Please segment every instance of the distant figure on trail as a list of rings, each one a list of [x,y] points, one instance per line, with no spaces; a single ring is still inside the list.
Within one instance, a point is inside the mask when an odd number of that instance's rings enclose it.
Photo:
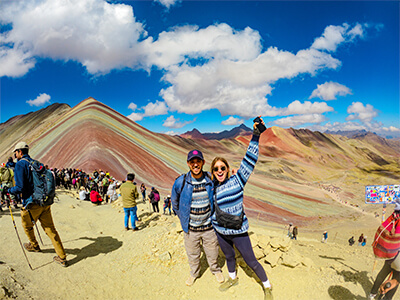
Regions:
[[[292,239],[298,240],[297,239],[298,231],[298,227],[296,226],[294,226],[292,234]]]
[[[322,241],[323,243],[327,242],[328,237],[328,233],[329,232],[325,231],[323,233]]]
[[[159,212],[159,207],[160,195],[158,191],[153,187],[151,188],[151,192],[149,196],[150,202],[152,204],[153,208],[153,212]]]
[[[289,223],[288,227],[288,231],[287,236],[291,239],[292,238],[293,228],[293,224],[291,223]]]
[[[358,246],[361,246],[364,239],[364,237],[363,232],[359,237],[358,242]]]
[[[140,189],[142,196],[143,203],[147,202],[146,201],[146,188],[144,183],[142,183],[140,187]]]
[[[367,237],[366,235],[363,239],[363,240],[361,244],[361,246],[365,246],[367,241]]]
[[[91,202],[95,205],[100,205],[103,200],[100,195],[97,191],[95,187],[92,187],[92,189],[90,193],[90,198]]]
[[[189,172],[180,176],[176,179],[172,188],[171,199],[173,210],[179,218],[184,234],[184,243],[190,268],[190,274],[185,283],[189,286],[193,285],[195,281],[200,275],[200,260],[203,248],[210,270],[215,276],[218,283],[223,283],[225,279],[217,262],[219,250],[218,241],[211,222],[211,215],[213,208],[213,184],[209,174],[203,171],[203,167],[205,163],[202,153],[198,150],[193,150],[188,153],[187,160],[187,164],[189,168]]]
[[[165,214],[166,209],[168,208],[169,212],[169,215],[171,215],[171,198],[169,194],[164,200],[163,214]]]
[[[122,201],[125,214],[124,224],[125,226],[125,230],[129,230],[129,217],[131,220],[132,230],[136,231],[139,229],[136,225],[136,221],[138,221],[137,212],[137,205],[136,201],[139,196],[136,185],[135,186],[133,182],[135,178],[135,174],[130,172],[127,176],[127,180],[120,186],[120,190],[122,197]]]
[[[13,152],[18,161],[15,167],[15,186],[6,191],[11,194],[22,194],[22,198],[21,219],[24,230],[29,240],[29,243],[24,243],[24,248],[30,252],[41,252],[41,250],[35,236],[33,222],[37,222],[39,220],[45,232],[51,240],[54,248],[57,255],[53,257],[54,261],[64,267],[67,266],[66,254],[60,237],[54,225],[54,224],[51,212],[51,204],[43,206],[33,200],[32,195],[36,190],[33,180],[34,175],[30,166],[32,159],[29,155],[29,146],[24,142],[19,142],[15,147]]]
[[[353,235],[348,241],[349,242],[349,246],[350,246],[354,245],[355,241],[354,236]]]

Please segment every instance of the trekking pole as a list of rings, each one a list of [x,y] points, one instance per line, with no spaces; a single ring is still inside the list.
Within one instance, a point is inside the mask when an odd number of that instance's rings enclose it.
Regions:
[[[32,215],[29,209],[28,210],[28,211],[31,221],[36,228],[39,238],[43,246],[44,246],[44,244],[41,237],[39,230],[37,226],[37,224],[34,220]]]
[[[33,270],[33,269],[30,263],[26,254],[23,246],[19,235],[18,232],[13,216],[11,206],[9,206],[10,213],[14,227],[19,241],[21,247],[23,251],[24,255],[31,270]]]

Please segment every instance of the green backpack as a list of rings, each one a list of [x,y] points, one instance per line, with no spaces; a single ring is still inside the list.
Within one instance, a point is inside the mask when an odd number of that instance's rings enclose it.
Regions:
[[[12,182],[14,175],[14,174],[13,170],[7,167],[1,167],[0,170],[0,182],[4,184],[5,183],[7,183]]]

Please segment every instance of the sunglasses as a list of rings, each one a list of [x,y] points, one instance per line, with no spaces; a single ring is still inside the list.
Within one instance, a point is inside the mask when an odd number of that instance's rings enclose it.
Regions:
[[[222,171],[226,171],[226,167],[224,166],[220,167],[222,168],[216,167],[215,168],[214,166],[213,171],[216,172],[220,169]]]

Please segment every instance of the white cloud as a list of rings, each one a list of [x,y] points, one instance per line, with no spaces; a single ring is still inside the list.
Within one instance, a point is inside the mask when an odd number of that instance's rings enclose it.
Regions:
[[[29,53],[25,53],[23,50],[18,48],[19,47],[9,49],[5,47],[0,47],[0,77],[6,76],[13,77],[20,77],[27,73],[31,69],[35,66],[35,60],[31,57],[30,57]],[[0,46],[1,44],[1,37],[0,39]]]
[[[319,98],[326,101],[332,100],[336,100],[336,96],[345,96],[349,94],[352,94],[351,90],[347,87],[336,82],[325,82],[324,84],[318,85],[317,84],[317,89],[314,90],[309,98],[309,99],[314,98]]]
[[[357,120],[359,120],[364,123],[368,123],[372,121],[372,119],[378,115],[378,111],[371,105],[367,103],[364,107],[364,104],[360,102],[354,102],[347,108],[347,112],[349,115],[346,119],[346,121]]]
[[[361,24],[357,24],[353,27],[349,27],[351,26],[345,23],[341,26],[337,26],[331,25],[325,28],[324,32],[322,36],[315,39],[314,43],[312,44],[312,48],[320,50],[332,51],[330,52],[336,51],[337,47],[344,42],[351,42],[355,40],[355,38],[364,36],[364,28]]]
[[[143,119],[144,115],[141,113],[136,113],[134,112],[132,113],[126,117],[130,119],[131,119],[131,120],[136,122],[137,121],[141,121]]]
[[[135,103],[131,102],[128,107],[130,109],[134,111],[137,109],[137,105]]]
[[[47,103],[51,103],[50,102],[51,97],[47,94],[45,93],[41,93],[36,99],[32,100],[25,101],[31,106],[41,106]]]
[[[177,132],[170,130],[172,131],[167,131],[162,133],[173,136],[181,134]]]
[[[364,125],[360,123],[356,122],[352,122],[348,121],[350,122],[337,122],[331,123],[329,122],[323,125],[314,125],[310,128],[313,130],[317,130],[323,132],[328,131],[326,130],[333,131],[343,131],[364,130],[368,130],[368,128]]]
[[[280,109],[280,115],[306,114],[308,115],[317,114],[321,114],[327,112],[333,111],[334,109],[326,104],[325,102],[314,102],[306,101],[303,103],[297,100],[296,100],[289,104],[287,108]]]
[[[11,30],[1,34],[1,41],[8,45],[12,45],[12,49],[19,51],[23,50],[25,57],[24,62],[28,58],[40,57],[66,61],[70,60],[77,61],[87,68],[90,74],[107,73],[111,70],[137,65],[141,54],[138,48],[138,40],[147,34],[141,23],[135,21],[132,7],[124,4],[110,4],[105,1],[91,0],[74,0],[64,1],[45,0],[41,1],[5,1],[1,6],[0,23],[13,25]]]
[[[273,123],[279,126],[284,127],[294,127],[310,123],[320,123],[325,121],[326,120],[324,116],[320,114],[308,114],[306,115],[301,115],[288,117],[279,119],[274,121]]]
[[[225,59],[235,61],[245,61],[254,60],[260,53],[262,48],[260,34],[256,31],[248,27],[241,31],[237,31],[226,24],[222,23],[203,28],[187,25],[173,28],[167,32],[165,31],[160,33],[158,38],[155,42],[151,37],[142,43],[144,53],[146,53],[146,60],[149,67],[154,65],[158,67],[167,69],[172,66],[177,65],[183,62],[187,62],[188,58],[193,59],[200,59],[204,61]]]
[[[394,127],[395,126],[390,126],[388,127],[382,127],[382,130],[388,132],[396,133],[400,133],[400,128]]]
[[[164,121],[163,125],[164,127],[173,128],[181,128],[185,126],[194,122],[195,120],[195,119],[191,121],[182,122],[181,123],[179,119],[174,119],[176,118],[172,115],[171,115]]]
[[[159,2],[160,4],[164,6],[168,9],[173,6],[177,3],[181,1],[177,0],[155,0],[155,2]]]
[[[243,119],[232,117],[234,116],[230,116],[227,120],[222,121],[221,124],[226,125],[239,125],[243,123],[244,121]]]
[[[213,60],[205,65],[192,67],[188,65],[169,68],[169,72],[164,77],[164,81],[171,83],[170,87],[163,89],[160,93],[171,111],[177,111],[183,113],[194,114],[208,109],[217,108],[223,116],[228,115],[235,115],[247,118],[257,115],[270,116],[275,116],[279,113],[268,105],[266,97],[271,94],[273,83],[280,79],[291,78],[303,73],[314,74],[321,69],[335,69],[340,66],[340,62],[328,54],[311,49],[307,50],[302,50],[295,54],[274,48],[270,48],[253,60],[237,62],[229,60]]]
[[[155,103],[149,103],[145,106],[140,109],[143,109],[144,111],[144,116],[149,116],[164,115],[168,113],[168,109],[165,103],[157,100]]]
[[[134,121],[139,121],[143,119],[145,117],[161,115],[164,115],[168,113],[168,109],[165,103],[166,102],[158,101],[154,102],[156,103],[151,103],[151,102],[146,105],[139,108],[138,108],[136,104],[132,102],[129,104],[128,108],[134,111],[134,112],[127,116],[130,119]]]
[[[159,68],[164,72],[163,80],[168,86],[159,92],[164,101],[152,103],[140,108],[135,107],[130,117],[135,119],[174,112],[194,114],[211,109],[218,109],[222,116],[233,115],[244,118],[249,118],[256,115],[277,116],[283,112],[287,115],[291,113],[289,108],[285,110],[269,106],[267,97],[272,93],[273,86],[279,79],[291,79],[304,74],[315,75],[319,72],[329,69],[338,69],[342,63],[324,50],[333,51],[342,43],[353,42],[356,37],[362,37],[368,25],[356,25],[328,26],[321,37],[316,39],[310,48],[293,53],[272,47],[263,52],[261,37],[258,31],[248,27],[241,30],[236,30],[227,24],[217,24],[202,28],[188,25],[175,27],[160,33],[157,39],[148,36],[143,24],[136,21],[132,6],[99,0],[71,0],[65,1],[40,0],[31,2],[21,1],[0,1],[0,23],[9,24],[12,29],[0,34],[0,60],[6,67],[0,71],[3,76],[21,76],[35,66],[35,58],[49,58],[54,60],[75,61],[83,65],[90,74],[106,74],[115,69],[129,68],[133,70]],[[314,103],[305,113],[310,114],[329,111],[329,107]],[[166,5],[176,3],[171,0]]]

